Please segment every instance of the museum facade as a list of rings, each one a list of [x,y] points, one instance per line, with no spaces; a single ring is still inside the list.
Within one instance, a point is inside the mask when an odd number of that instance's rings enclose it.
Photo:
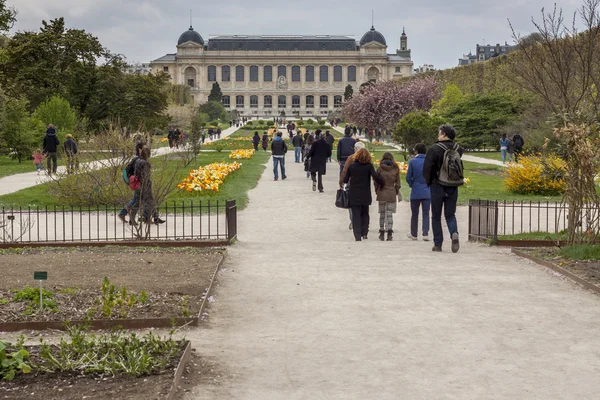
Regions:
[[[226,109],[237,109],[242,116],[280,116],[283,112],[289,116],[324,116],[342,105],[345,88],[350,84],[357,93],[361,84],[370,81],[395,79],[411,75],[413,71],[413,63],[404,30],[400,39],[400,48],[393,54],[388,54],[385,37],[372,27],[357,43],[353,37],[324,35],[312,36],[249,36],[239,35],[210,37],[206,43],[200,34],[191,27],[178,39],[177,53],[166,55],[151,62],[153,73],[163,71],[170,75],[173,83],[188,85],[196,103],[206,102],[214,82],[218,82],[223,94],[222,102]]]

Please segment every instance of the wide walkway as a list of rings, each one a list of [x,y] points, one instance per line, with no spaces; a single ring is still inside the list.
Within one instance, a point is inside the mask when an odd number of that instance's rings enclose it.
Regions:
[[[0,195],[4,195],[12,193],[31,187],[48,182],[51,178],[46,175],[40,175],[36,172],[33,164],[31,164],[33,172],[16,174],[0,178]],[[240,128],[233,126],[222,131],[221,139],[210,140],[207,135],[206,143],[224,139],[232,134]],[[167,147],[161,147],[152,151],[152,156],[154,157],[166,154],[173,151],[178,151]],[[95,169],[100,169],[106,167],[106,164],[101,161],[95,161],[88,164]],[[57,174],[59,176],[66,173],[66,167],[63,165],[58,167]],[[59,165],[62,161],[64,160],[59,160]]]
[[[452,254],[446,245],[443,253],[431,253],[431,242],[411,242],[406,237],[409,203],[402,203],[395,217],[396,236],[393,242],[378,242],[376,207],[371,207],[372,226],[369,241],[355,242],[348,228],[347,212],[333,207],[337,178],[335,163],[328,165],[324,194],[314,193],[299,164],[293,163],[293,154],[287,153],[288,180],[273,182],[271,162],[250,197],[249,207],[239,214],[239,242],[231,247],[210,306],[207,325],[187,333],[198,353],[212,370],[198,387],[186,394],[186,399],[412,399],[579,399],[600,399],[600,299],[538,266],[510,255],[507,250],[463,242],[460,253]],[[466,217],[462,209],[460,216],[462,238],[466,239]]]

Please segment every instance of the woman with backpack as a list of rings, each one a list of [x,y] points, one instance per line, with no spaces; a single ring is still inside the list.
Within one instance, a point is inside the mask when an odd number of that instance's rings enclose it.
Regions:
[[[134,174],[130,180],[130,188],[136,192],[134,196],[135,202],[129,209],[130,219],[130,223],[135,225],[135,218],[138,211],[141,207],[144,222],[148,223],[163,224],[165,221],[159,218],[152,190],[151,171],[151,165],[148,160],[149,160],[151,152],[149,147],[145,146],[141,150],[139,158],[134,162]],[[152,221],[149,219],[152,213]]]
[[[381,186],[375,183],[376,200],[378,201],[378,210],[380,218],[379,240],[383,241],[387,231],[387,241],[393,241],[393,214],[396,213],[397,206],[397,202],[402,200],[400,192],[401,183],[400,182],[400,169],[391,152],[385,152],[378,168],[377,173],[384,179],[384,185]]]

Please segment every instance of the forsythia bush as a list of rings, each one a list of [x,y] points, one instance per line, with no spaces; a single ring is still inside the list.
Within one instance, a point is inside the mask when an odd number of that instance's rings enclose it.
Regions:
[[[566,181],[567,165],[565,161],[555,155],[543,156],[525,156],[520,158],[520,163],[514,163],[510,164],[505,173],[505,184],[508,191],[521,194],[534,194],[550,196],[564,193],[566,186]]]
[[[237,170],[241,167],[241,163],[234,162],[230,164],[224,163],[213,163],[200,168],[196,170],[191,170],[189,175],[181,183],[177,185],[177,188],[188,192],[199,191],[209,191],[218,192],[221,184],[223,184],[224,179],[231,173]]]

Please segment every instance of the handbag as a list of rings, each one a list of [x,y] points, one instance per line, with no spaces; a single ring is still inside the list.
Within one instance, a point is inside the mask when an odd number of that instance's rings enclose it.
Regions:
[[[349,205],[348,192],[347,190],[342,188],[337,190],[336,199],[335,203],[336,207],[346,209],[350,208]]]

